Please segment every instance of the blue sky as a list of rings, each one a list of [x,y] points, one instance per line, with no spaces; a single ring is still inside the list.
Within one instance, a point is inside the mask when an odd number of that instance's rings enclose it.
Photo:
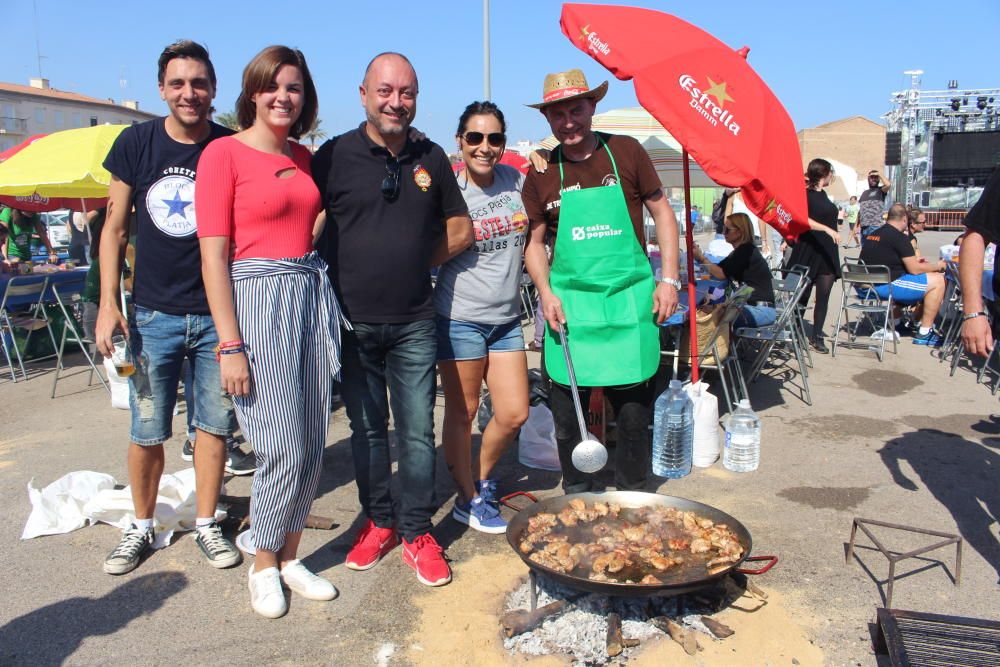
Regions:
[[[43,73],[54,87],[100,97],[138,99],[144,111],[164,112],[156,87],[156,59],[163,46],[182,36],[200,41],[210,49],[220,80],[216,108],[231,111],[238,93],[242,68],[262,47],[279,42],[303,49],[317,83],[324,130],[333,134],[355,127],[364,118],[356,89],[368,59],[382,50],[397,50],[409,55],[419,73],[420,93],[416,125],[450,150],[458,116],[467,103],[482,97],[482,0],[429,0],[405,3],[343,2],[160,2],[84,3],[77,0],[36,0]],[[922,68],[924,89],[944,89],[948,79],[957,79],[963,88],[1000,86],[994,40],[1000,21],[1000,1],[966,0],[962,2],[874,0],[819,3],[714,0],[693,2],[634,1],[624,2],[672,13],[703,28],[733,47],[751,46],[750,63],[779,96],[799,129],[859,113],[875,120],[888,109],[889,93],[909,86],[904,70]],[[558,25],[561,3],[548,0],[491,0],[493,98],[507,114],[510,138],[541,139],[549,133],[541,114],[522,105],[539,100],[544,73],[576,67],[583,69],[592,86],[611,77],[611,90],[598,111],[637,104],[630,83],[618,81],[563,37]],[[24,83],[38,71],[32,1],[3,0],[3,56],[0,60],[0,81]]]

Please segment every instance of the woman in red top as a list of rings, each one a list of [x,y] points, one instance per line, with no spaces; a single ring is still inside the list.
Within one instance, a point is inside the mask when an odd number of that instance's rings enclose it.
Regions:
[[[339,371],[340,311],[326,274],[326,266],[312,249],[321,225],[321,198],[311,176],[309,150],[288,138],[298,138],[314,124],[318,108],[316,90],[301,52],[274,45],[259,53],[246,67],[236,113],[244,131],[212,142],[204,151],[198,165],[195,198],[204,282],[211,312],[218,332],[222,389],[232,395],[240,427],[254,447],[258,463],[251,494],[251,530],[257,558],[248,576],[252,607],[258,614],[275,619],[288,611],[281,584],[310,599],[331,600],[338,593],[332,584],[308,571],[296,557],[302,529],[318,485],[327,430],[332,379]]]

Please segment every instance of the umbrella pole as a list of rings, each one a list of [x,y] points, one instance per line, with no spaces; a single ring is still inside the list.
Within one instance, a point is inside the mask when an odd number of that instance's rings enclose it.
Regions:
[[[692,223],[689,158],[688,153],[685,149],[682,153],[683,157],[683,175],[685,202],[686,234],[687,258],[688,292],[690,341],[691,365],[691,382],[696,384],[699,380],[699,363],[698,354],[696,286],[695,278],[693,249],[694,245],[693,236],[694,232]]]

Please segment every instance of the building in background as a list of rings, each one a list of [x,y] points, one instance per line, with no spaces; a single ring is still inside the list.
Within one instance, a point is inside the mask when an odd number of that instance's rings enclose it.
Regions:
[[[886,127],[860,115],[833,121],[815,127],[801,130],[797,133],[803,166],[803,174],[811,159],[822,158],[830,161],[838,178],[827,191],[833,201],[845,202],[852,196],[860,195],[867,186],[866,175],[870,169],[883,169],[885,151]]]
[[[888,127],[885,159],[893,185],[892,196],[894,200],[941,212],[954,211],[958,217],[978,200],[987,179],[1000,160],[1000,88],[960,89],[956,80],[949,81],[947,90],[921,90],[920,69],[906,72],[911,78],[911,89],[892,93],[890,100],[892,108],[885,116]]]
[[[124,100],[119,105],[111,99],[100,99],[77,93],[58,90],[51,87],[47,78],[32,78],[29,85],[24,85],[0,82],[0,151],[10,148],[37,134],[46,134],[62,130],[104,124],[133,124],[157,117],[157,115],[139,110],[137,101]]]

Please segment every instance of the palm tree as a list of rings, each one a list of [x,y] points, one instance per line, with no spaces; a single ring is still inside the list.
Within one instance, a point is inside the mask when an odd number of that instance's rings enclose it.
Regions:
[[[237,114],[235,112],[224,112],[215,114],[214,118],[214,122],[228,128],[238,131],[242,129],[239,123]]]
[[[322,119],[317,118],[311,129],[303,136],[310,141],[310,150],[315,153],[316,147],[316,141],[327,138],[328,134],[321,128]]]

